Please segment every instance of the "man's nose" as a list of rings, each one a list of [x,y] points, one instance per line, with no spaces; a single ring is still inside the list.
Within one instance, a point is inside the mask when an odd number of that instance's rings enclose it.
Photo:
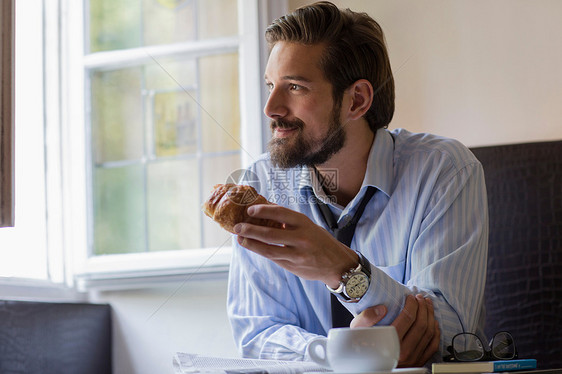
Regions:
[[[272,119],[276,119],[284,117],[287,115],[288,111],[282,92],[274,89],[270,93],[268,99],[264,108],[264,112],[268,117]]]

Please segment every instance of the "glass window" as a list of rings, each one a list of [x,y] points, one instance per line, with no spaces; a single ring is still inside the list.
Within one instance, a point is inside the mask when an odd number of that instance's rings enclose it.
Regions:
[[[87,93],[86,120],[89,127],[91,155],[90,231],[92,255],[100,255],[163,251],[209,247],[223,244],[229,237],[202,215],[201,205],[214,184],[225,181],[230,173],[241,167],[240,110],[238,70],[239,53],[230,46],[217,44],[209,48],[208,40],[237,36],[237,0],[90,0],[85,8],[89,11],[85,27],[87,56],[106,51],[120,53],[121,59],[116,61],[108,57],[85,71]],[[172,44],[183,46],[189,53],[171,53],[152,58],[127,58],[134,49]]]
[[[232,0],[96,0],[89,2],[89,14],[87,18],[89,25],[89,44],[87,50],[92,53],[103,51],[118,50],[153,45],[158,45],[231,36],[237,34],[237,2]]]

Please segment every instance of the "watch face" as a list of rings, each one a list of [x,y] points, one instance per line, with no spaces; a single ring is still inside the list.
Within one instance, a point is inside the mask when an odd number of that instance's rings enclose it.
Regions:
[[[351,276],[347,282],[346,281],[345,289],[347,296],[351,298],[361,298],[366,292],[368,288],[369,284],[369,279],[366,274],[362,273],[358,273]]]

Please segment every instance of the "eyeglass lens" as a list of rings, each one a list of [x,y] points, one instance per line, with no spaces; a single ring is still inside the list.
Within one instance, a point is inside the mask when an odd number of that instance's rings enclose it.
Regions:
[[[514,358],[515,354],[515,346],[514,341],[512,337],[509,333],[505,332],[500,332],[494,336],[491,346],[492,351],[492,355],[496,358],[501,359],[510,359]]]
[[[460,361],[477,361],[486,356],[486,351],[480,339],[475,334],[465,333],[454,336],[453,343],[454,356]],[[492,357],[490,358],[501,359],[511,359],[515,357],[515,344],[511,335],[506,332],[500,332],[495,335],[490,345],[491,349],[490,353]]]
[[[461,361],[476,361],[481,359],[484,355],[484,351],[481,340],[475,335],[471,334],[458,334],[453,340],[453,344],[454,354],[457,359]]]

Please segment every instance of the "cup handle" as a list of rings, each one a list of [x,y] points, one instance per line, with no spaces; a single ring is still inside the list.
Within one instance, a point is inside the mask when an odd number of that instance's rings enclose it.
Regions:
[[[327,338],[321,337],[317,337],[309,342],[307,349],[308,354],[313,361],[318,364],[325,367],[330,368],[330,365],[328,361],[327,354]],[[318,354],[318,347],[322,347],[323,354]]]

